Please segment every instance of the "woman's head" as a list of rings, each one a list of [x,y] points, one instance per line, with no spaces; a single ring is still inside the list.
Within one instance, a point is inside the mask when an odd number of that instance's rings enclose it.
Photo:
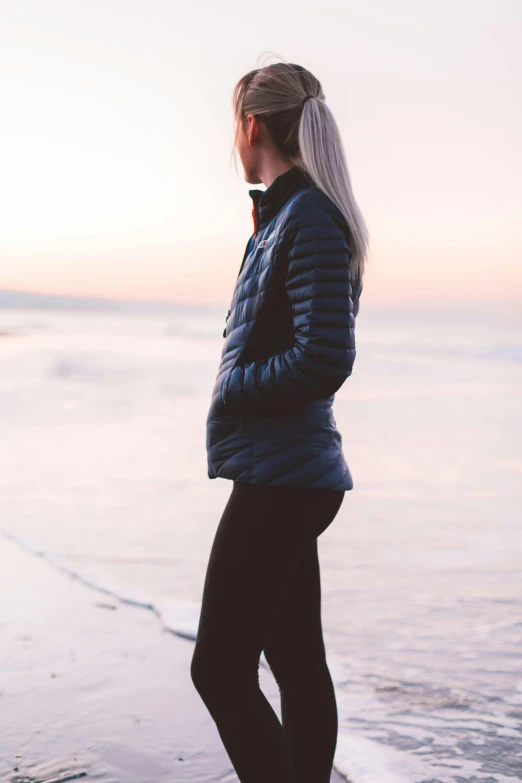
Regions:
[[[310,71],[294,63],[278,62],[250,71],[239,80],[233,91],[233,105],[235,129],[233,153],[238,150],[248,183],[259,183],[263,160],[268,156],[272,159],[278,158],[289,167],[295,165],[304,168],[313,181],[337,206],[345,217],[350,231],[352,256],[351,265],[353,273],[362,278],[369,242],[367,227],[353,195],[343,144],[335,119],[328,105],[320,82]]]

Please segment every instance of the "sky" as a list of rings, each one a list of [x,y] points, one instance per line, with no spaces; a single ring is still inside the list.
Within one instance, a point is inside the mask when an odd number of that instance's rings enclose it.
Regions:
[[[283,59],[303,65],[318,77],[342,134],[354,194],[370,229],[370,247],[364,296],[375,302],[460,303],[522,301],[522,59],[520,55],[522,4],[517,0],[393,0],[337,0],[248,3],[235,1],[182,3],[153,0],[36,0],[0,1],[0,288],[51,293],[169,301],[229,303],[245,246],[253,230],[249,188],[265,186],[246,183],[239,158],[236,169],[229,161],[233,136],[231,93],[237,80],[251,69]]]

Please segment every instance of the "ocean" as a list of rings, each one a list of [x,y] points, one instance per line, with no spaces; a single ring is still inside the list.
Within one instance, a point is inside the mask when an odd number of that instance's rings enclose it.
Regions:
[[[336,395],[333,409],[354,483],[333,523],[319,539],[325,644],[338,699],[340,725],[335,767],[354,783],[504,783],[522,778],[522,313],[493,306],[484,311],[402,310],[366,306],[363,300],[356,326],[357,355],[353,373]],[[159,622],[182,637],[194,638],[207,561],[215,530],[233,485],[229,480],[207,478],[205,420],[222,347],[226,308],[185,308],[120,312],[19,309],[0,309],[0,530],[7,536],[55,566],[102,590],[157,613]]]

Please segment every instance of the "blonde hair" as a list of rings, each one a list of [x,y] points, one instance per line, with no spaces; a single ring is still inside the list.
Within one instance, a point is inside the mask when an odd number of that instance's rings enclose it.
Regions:
[[[351,257],[350,262],[352,278],[357,277],[362,281],[369,248],[369,233],[363,216],[354,197],[341,135],[332,111],[326,103],[321,83],[312,73],[303,67],[292,63],[280,62],[260,67],[245,74],[234,87],[232,100],[234,115],[235,130],[232,154],[236,151],[236,143],[241,125],[249,113],[262,118],[276,147],[295,165],[303,168],[316,186],[338,207],[345,219],[349,229]],[[314,96],[311,100],[304,101],[306,96]]]

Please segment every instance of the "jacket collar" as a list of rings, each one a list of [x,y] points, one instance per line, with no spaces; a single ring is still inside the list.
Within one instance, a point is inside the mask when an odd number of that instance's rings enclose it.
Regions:
[[[294,166],[275,178],[266,190],[252,189],[248,191],[253,201],[254,237],[262,226],[268,223],[277,213],[288,199],[297,191],[311,184],[312,180],[306,171],[301,166]]]

